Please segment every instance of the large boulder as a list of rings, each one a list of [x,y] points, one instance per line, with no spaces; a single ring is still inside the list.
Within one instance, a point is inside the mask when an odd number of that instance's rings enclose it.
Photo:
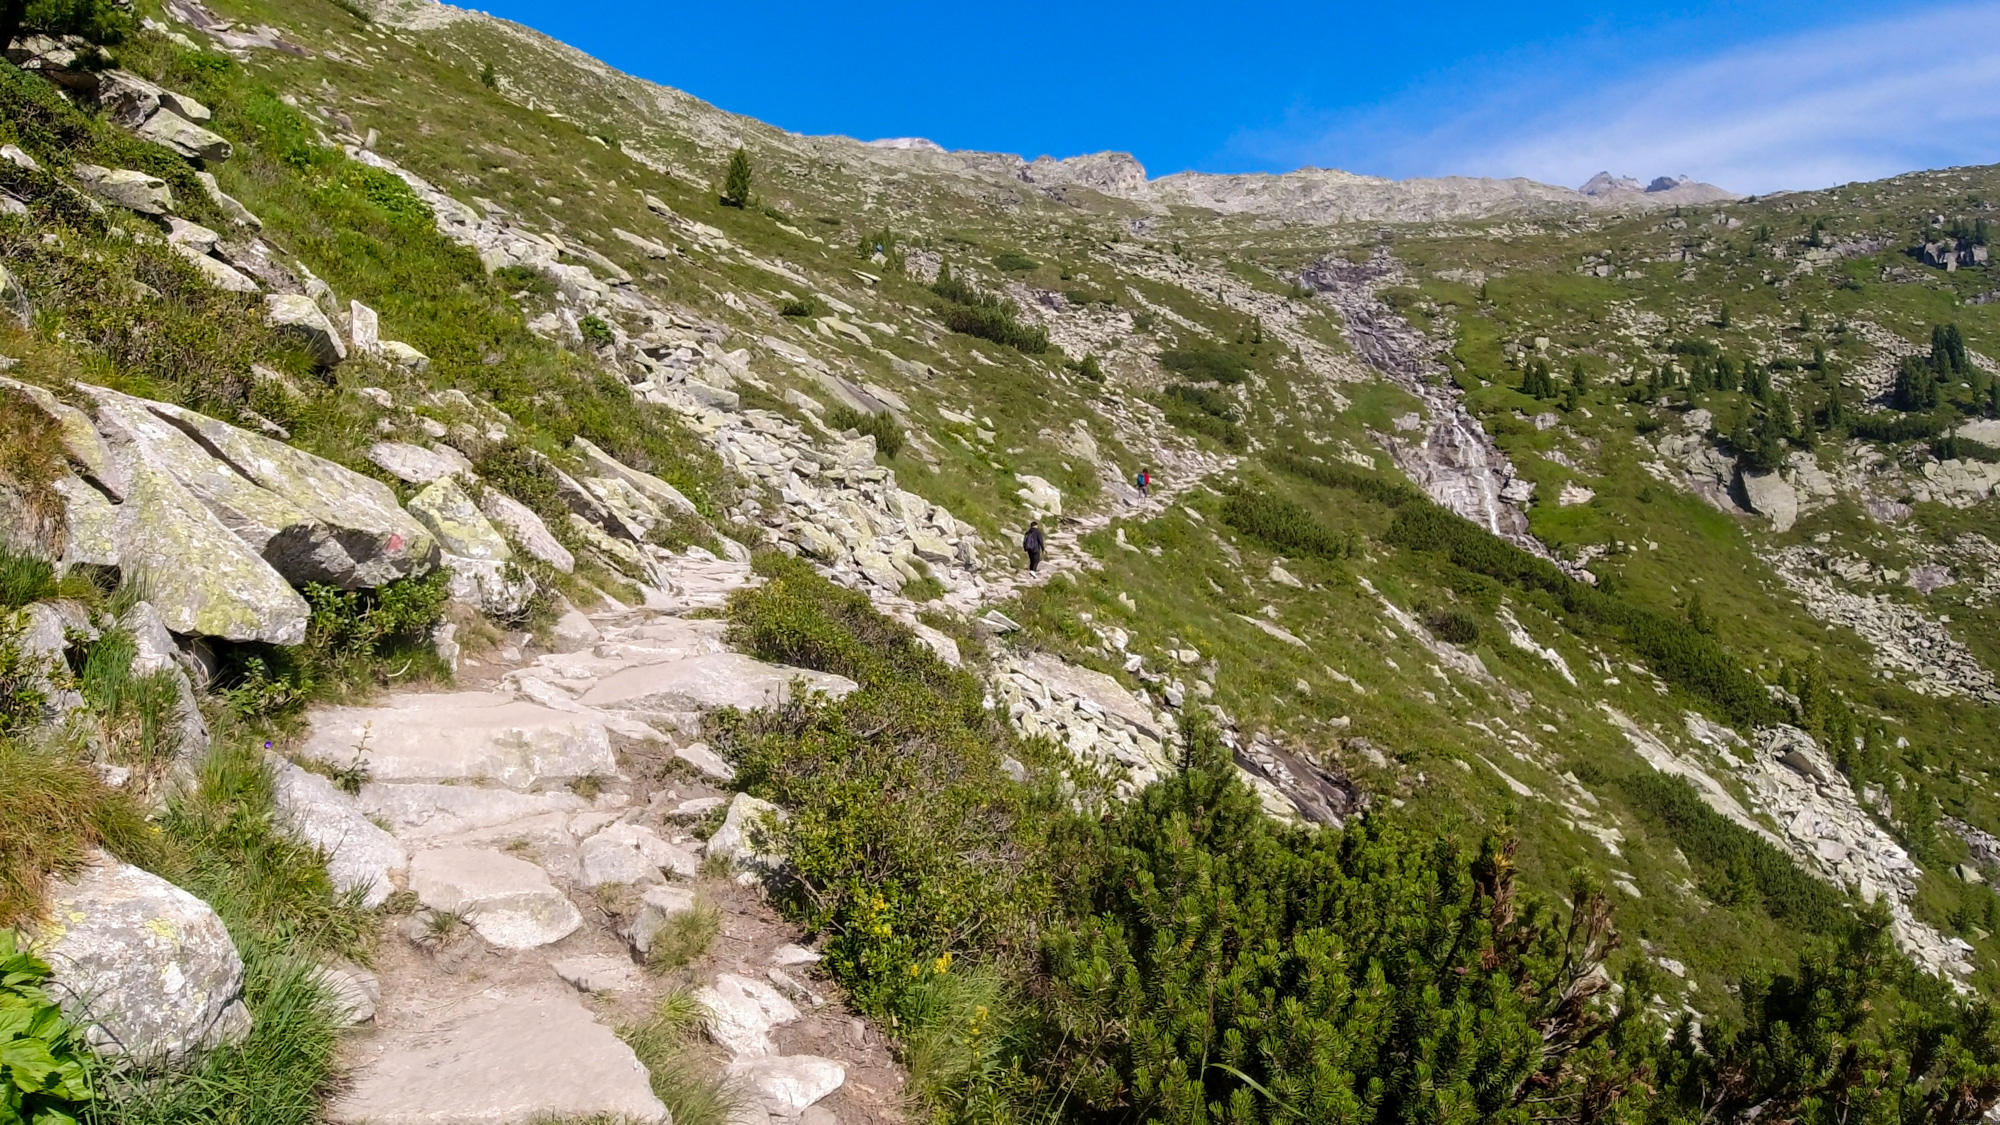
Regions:
[[[582,915],[554,886],[542,867],[489,848],[449,847],[417,853],[410,862],[409,887],[429,910],[455,913],[467,920],[483,939],[504,949],[532,949],[561,940],[582,926]]]
[[[481,512],[512,537],[515,542],[532,557],[565,574],[574,571],[574,556],[551,532],[544,521],[531,509],[496,489],[488,487],[481,491],[479,502]]]
[[[183,157],[213,162],[227,161],[233,154],[233,147],[227,139],[174,113],[157,112],[133,130],[136,136],[171,149]]]
[[[69,1017],[84,1026],[90,1043],[101,1052],[145,1060],[180,1060],[199,1050],[240,1039],[252,1024],[242,1000],[244,965],[221,918],[197,897],[137,867],[101,857],[70,878],[54,884],[46,920],[30,930],[30,945],[54,968],[53,990]]]
[[[444,547],[442,563],[450,573],[451,598],[495,617],[510,617],[522,612],[537,590],[533,579],[513,564],[513,552],[506,541],[451,476],[434,481],[409,502],[409,510],[435,534]]]
[[[399,506],[387,485],[275,440],[172,405],[135,398],[103,388],[78,385],[99,404],[98,426],[129,459],[155,465],[173,476],[290,583],[322,582],[349,589],[376,586],[429,570],[437,553],[434,537]]]
[[[123,574],[141,582],[170,630],[176,633],[284,645],[298,645],[304,641],[309,607],[292,586],[167,471],[141,459],[130,471],[130,491],[125,502],[117,507],[116,552]]]
[[[408,854],[396,838],[370,820],[353,797],[335,787],[328,779],[276,756],[271,759],[274,804],[279,822],[294,838],[319,849],[326,857],[328,871],[336,889],[344,893],[359,889],[366,907],[380,906],[395,889],[390,876],[408,866]]]
[[[698,514],[692,502],[671,485],[654,476],[624,465],[587,440],[579,436],[572,441],[573,448],[591,468],[601,475],[621,479],[642,493],[647,499],[667,513],[691,515]]]
[[[666,1107],[652,1094],[648,1073],[631,1049],[586,1010],[572,990],[553,985],[545,992],[489,996],[477,1001],[444,1028],[390,1035],[359,1045],[350,1083],[328,1108],[329,1119],[342,1125],[512,1125],[534,1121],[613,1120],[638,1125],[670,1122]]]
[[[1778,472],[1756,473],[1745,471],[1739,476],[1746,501],[1752,511],[1771,520],[1773,531],[1781,533],[1789,531],[1795,523],[1799,513],[1799,499],[1796,491]]]
[[[347,359],[346,343],[312,297],[296,294],[272,294],[266,297],[266,323],[275,330],[299,340],[322,367],[333,368]]]
[[[408,510],[435,535],[446,554],[464,558],[503,562],[512,559],[512,552],[506,541],[482,513],[462,488],[449,476],[434,481],[410,500]]]
[[[110,169],[95,165],[79,164],[72,167],[72,174],[92,194],[106,201],[139,213],[158,216],[166,214],[174,208],[174,199],[170,187],[165,180],[147,173],[129,169]]]

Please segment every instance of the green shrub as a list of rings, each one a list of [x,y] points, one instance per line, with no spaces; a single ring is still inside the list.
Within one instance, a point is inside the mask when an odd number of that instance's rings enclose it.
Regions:
[[[429,639],[449,599],[449,574],[440,567],[423,576],[402,578],[373,589],[348,590],[313,582],[301,589],[311,610],[304,644],[293,649],[253,645],[233,646],[222,650],[221,696],[235,714],[249,719],[278,717],[294,711],[317,693],[338,694],[421,669],[425,674],[438,674],[441,668]]]
[[[122,42],[137,29],[137,20],[132,10],[111,0],[27,0],[22,21],[22,28],[53,36],[78,35],[94,44],[115,45]]]
[[[995,255],[991,260],[993,265],[1004,272],[1021,272],[1032,271],[1040,268],[1040,262],[1016,250],[1005,250]]]
[[[752,200],[753,188],[753,169],[746,150],[739,146],[732,154],[725,173],[724,184],[719,197],[725,205],[741,208],[747,207]]]
[[[588,315],[578,320],[578,329],[585,344],[593,350],[611,346],[615,341],[615,336],[609,323],[595,315]]]
[[[1266,817],[1213,732],[1190,726],[1184,768],[1098,820],[1078,820],[1058,853],[1064,921],[1051,926],[1042,946],[1047,983],[1045,1040],[1063,1047],[1045,1062],[1048,1084],[1082,1103],[1084,1112],[1163,1122],[1531,1120],[1529,1108],[1563,1117],[1582,1103],[1607,1062],[1586,1047],[1646,1019],[1637,1004],[1604,1011],[1588,998],[1603,985],[1586,983],[1615,942],[1604,897],[1582,883],[1573,891],[1567,924],[1556,908],[1514,888],[1511,849],[1490,841],[1471,849],[1451,835],[1406,836],[1373,819],[1339,833],[1283,828]]]
[[[50,686],[46,662],[33,657],[23,651],[19,642],[26,623],[24,614],[17,612],[0,612],[0,738],[30,731],[44,722]]]
[[[1100,361],[1095,353],[1088,353],[1080,360],[1067,363],[1065,365],[1087,380],[1096,383],[1104,383],[1105,375]]]
[[[1195,380],[1230,385],[1243,383],[1248,375],[1248,364],[1246,358],[1231,349],[1198,342],[1186,346],[1165,350],[1159,361],[1167,370]]]
[[[866,413],[844,405],[836,405],[828,410],[826,420],[827,426],[837,432],[852,430],[874,437],[877,449],[882,454],[893,459],[899,454],[906,441],[906,435],[901,425],[891,412]]]
[[[1050,348],[1046,329],[1021,324],[1010,301],[991,304],[949,306],[943,313],[944,324],[952,331],[984,339],[1029,354],[1042,354]]]
[[[1424,622],[1427,628],[1440,639],[1456,645],[1469,645],[1477,642],[1481,631],[1477,618],[1462,608],[1453,606],[1433,609],[1424,614]]]
[[[1283,554],[1337,560],[1350,557],[1356,549],[1357,543],[1354,533],[1340,534],[1326,527],[1308,510],[1297,504],[1251,485],[1239,486],[1225,498],[1222,509],[1223,521],[1236,530]]]
[[[946,326],[952,331],[985,339],[1030,354],[1043,354],[1050,347],[1046,330],[1023,325],[1018,320],[1018,311],[1012,302],[980,291],[976,286],[955,276],[946,265],[937,278],[930,290],[944,302],[940,311]]]
[[[781,316],[793,318],[810,318],[824,315],[826,310],[818,298],[812,294],[802,298],[793,298],[782,303],[779,310]]]
[[[1016,785],[1001,766],[1008,753],[1034,766],[1045,761],[1048,750],[1015,745],[1003,722],[983,707],[979,680],[940,661],[908,628],[877,613],[865,595],[839,588],[796,559],[759,556],[764,585],[732,597],[728,640],[759,658],[849,676],[861,689],[834,704],[795,702],[775,711],[724,715],[711,743],[736,764],[741,784],[792,811],[779,832],[789,863],[777,893],[788,912],[813,933],[826,935],[826,964],[866,1012],[892,1015],[920,969],[965,943],[1017,933],[1046,899],[1047,872],[1022,866],[1045,820],[1064,798],[1051,787]]]
[[[1855,916],[1844,894],[1800,868],[1791,857],[1709,807],[1686,779],[1648,772],[1616,776],[1612,783],[1643,817],[1663,827],[1692,865],[1699,885],[1707,896],[1726,905],[1761,902],[1763,909],[1782,924],[1826,935],[1842,931]]]
[[[1318,462],[1288,451],[1269,455],[1268,462],[1279,470],[1323,486],[1344,489],[1393,509],[1410,504],[1426,504],[1431,502],[1426,493],[1405,481],[1394,479],[1339,462]]]
[[[1772,701],[1762,682],[1709,636],[1703,635],[1681,618],[1654,612],[1569,578],[1552,563],[1535,556],[1439,506],[1426,502],[1402,506],[1385,537],[1390,544],[1441,555],[1458,567],[1523,589],[1547,594],[1558,608],[1579,618],[1618,630],[1661,678],[1707,700],[1732,722],[1763,726],[1791,718]]]
[[[56,1001],[41,986],[53,974],[48,964],[20,949],[14,931],[0,929],[0,1121],[22,1125],[72,1125],[94,1097],[89,1072],[94,1059],[80,1032],[65,1019]]]
[[[1239,451],[1248,443],[1237,423],[1236,411],[1230,401],[1211,389],[1183,383],[1175,383],[1168,386],[1157,401],[1169,422],[1180,428],[1210,437],[1226,448]]]

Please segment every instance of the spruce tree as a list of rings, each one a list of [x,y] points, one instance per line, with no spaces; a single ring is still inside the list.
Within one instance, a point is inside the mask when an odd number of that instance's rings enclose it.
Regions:
[[[721,200],[726,205],[742,208],[749,205],[752,193],[753,175],[751,163],[746,150],[739,146],[732,154],[725,177]]]

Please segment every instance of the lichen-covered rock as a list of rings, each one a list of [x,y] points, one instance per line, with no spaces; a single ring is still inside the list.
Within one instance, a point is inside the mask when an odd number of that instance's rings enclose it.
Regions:
[[[79,384],[99,405],[99,428],[128,449],[132,458],[162,467],[196,496],[269,564],[292,583],[323,582],[349,589],[378,586],[429,570],[437,550],[432,534],[397,505],[394,495],[384,484],[280,442],[185,409]]]
[[[244,965],[221,919],[201,899],[137,867],[100,857],[73,877],[53,885],[46,919],[29,934],[32,946],[55,969],[53,992],[71,1018],[84,1025],[90,1041],[100,1052],[150,1060],[180,1060],[200,1049],[240,1039],[250,1028],[251,1018],[242,1001]]]
[[[504,562],[513,558],[511,548],[462,488],[448,477],[436,480],[409,501],[409,511],[435,535],[446,553],[460,558]]]
[[[140,459],[131,470],[129,495],[117,509],[116,548],[123,574],[142,582],[168,628],[175,633],[294,646],[303,642],[310,609],[292,586],[166,471]]]
[[[698,512],[692,502],[671,485],[656,477],[623,464],[580,436],[573,440],[572,446],[587,464],[605,476],[623,479],[666,513],[692,515]]]
[[[786,816],[776,805],[745,793],[738,793],[731,802],[723,824],[706,843],[706,854],[712,857],[721,856],[741,866],[760,866],[773,867],[783,862],[783,855],[759,849],[768,846],[769,822],[783,820]]]
[[[109,169],[96,165],[79,164],[72,167],[72,173],[92,195],[114,204],[142,214],[163,215],[174,208],[174,199],[169,185],[161,178],[132,169]]]
[[[481,512],[511,536],[517,544],[531,556],[565,574],[574,572],[573,554],[557,540],[540,517],[531,509],[496,489],[488,487],[482,490],[479,502]]]
[[[426,448],[402,442],[378,442],[368,448],[366,455],[371,462],[397,478],[411,484],[427,485],[451,475],[471,472],[470,462],[449,447]]]
[[[300,294],[272,294],[266,297],[266,323],[276,331],[293,336],[305,345],[320,366],[330,368],[344,362],[348,356],[346,344],[314,300]]]
[[[215,162],[227,161],[233,154],[233,146],[226,138],[175,113],[158,111],[133,130],[138,137],[166,147],[187,158]]]
[[[411,345],[400,340],[379,340],[378,349],[383,359],[396,366],[421,374],[429,368],[430,360],[427,355]]]

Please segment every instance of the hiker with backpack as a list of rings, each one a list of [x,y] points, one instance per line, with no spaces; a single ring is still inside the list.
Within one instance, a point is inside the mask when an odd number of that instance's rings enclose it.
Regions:
[[[1039,520],[1033,520],[1027,530],[1022,543],[1022,547],[1028,558],[1028,569],[1032,572],[1037,571],[1045,545],[1045,538]]]
[[[1143,498],[1148,497],[1151,480],[1149,471],[1142,469],[1135,475],[1135,485]]]

